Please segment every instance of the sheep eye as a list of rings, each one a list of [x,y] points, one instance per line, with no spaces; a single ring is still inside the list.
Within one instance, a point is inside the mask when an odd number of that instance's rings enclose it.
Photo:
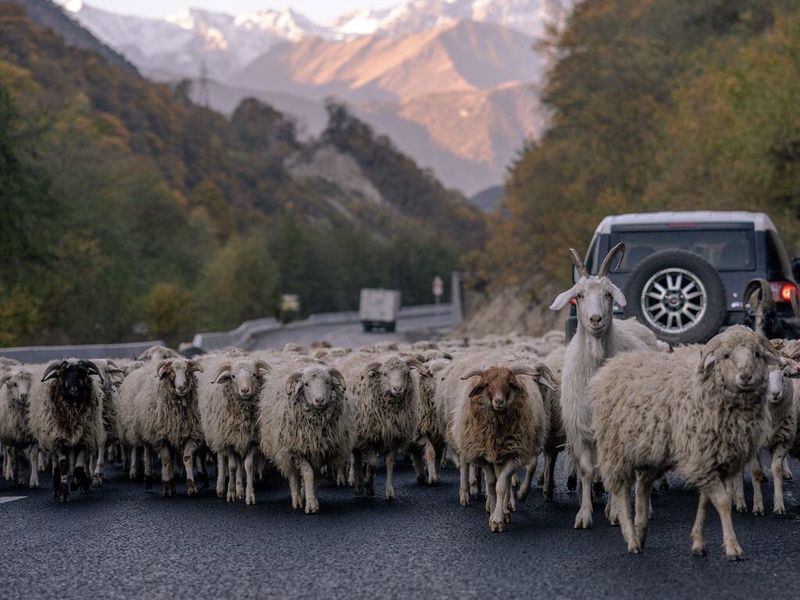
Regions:
[[[728,359],[730,358],[730,354],[729,353],[726,353],[723,355],[723,359]]]
[[[576,300],[582,300],[584,297],[585,296],[581,293],[580,293],[575,296]]]
[[[758,359],[762,358],[761,357],[761,353],[758,351],[755,352],[755,357]]]

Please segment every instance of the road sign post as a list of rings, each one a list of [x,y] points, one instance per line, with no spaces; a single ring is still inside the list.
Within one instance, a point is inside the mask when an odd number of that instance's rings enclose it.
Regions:
[[[438,312],[438,307],[440,303],[441,298],[444,292],[444,283],[441,277],[437,275],[434,279],[432,283],[432,292],[434,296],[435,300],[435,304]]]

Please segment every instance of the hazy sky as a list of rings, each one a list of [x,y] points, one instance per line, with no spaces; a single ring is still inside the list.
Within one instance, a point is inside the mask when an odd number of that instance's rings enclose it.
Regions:
[[[195,7],[236,14],[252,12],[266,8],[278,8],[289,7],[302,13],[317,22],[325,22],[343,13],[365,8],[380,8],[396,4],[397,0],[134,0],[88,0],[86,4],[114,12],[150,16],[162,16],[187,7]],[[59,0],[65,4],[66,0]]]

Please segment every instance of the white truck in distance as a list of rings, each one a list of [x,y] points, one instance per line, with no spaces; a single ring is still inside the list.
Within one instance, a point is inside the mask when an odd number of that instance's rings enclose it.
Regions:
[[[362,289],[360,293],[359,316],[365,332],[371,332],[376,329],[382,329],[387,332],[395,332],[397,315],[400,307],[401,297],[400,291],[385,289]]]

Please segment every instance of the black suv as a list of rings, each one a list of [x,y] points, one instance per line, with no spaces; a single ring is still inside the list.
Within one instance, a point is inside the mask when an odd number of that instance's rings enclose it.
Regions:
[[[770,218],[763,213],[698,211],[631,214],[605,217],[596,229],[586,259],[586,267],[594,275],[603,257],[616,243],[625,242],[626,250],[622,264],[608,276],[625,294],[628,303],[625,309],[615,306],[615,317],[635,317],[668,343],[704,343],[728,325],[748,323],[750,306],[746,304],[746,292],[756,280],[767,280],[774,300],[773,319],[793,319],[797,310],[799,259],[790,262],[782,240]],[[577,325],[576,309],[572,304],[566,326],[567,340],[573,336]]]

